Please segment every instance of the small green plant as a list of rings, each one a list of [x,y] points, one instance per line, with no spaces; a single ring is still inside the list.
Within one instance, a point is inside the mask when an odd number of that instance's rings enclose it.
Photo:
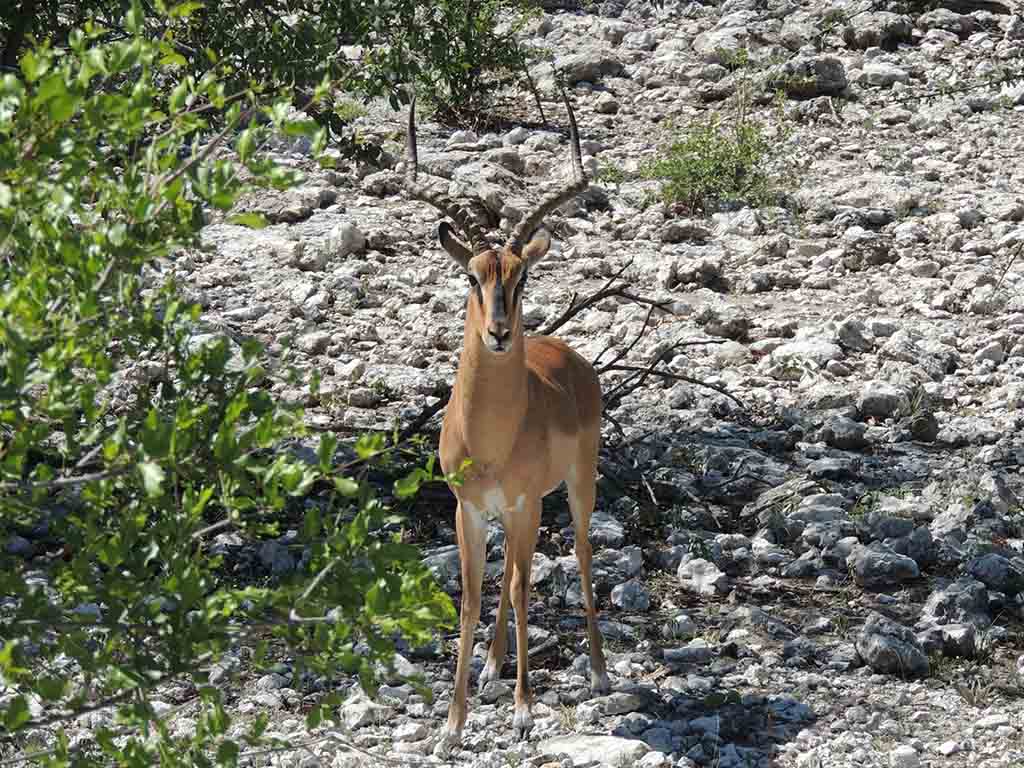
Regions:
[[[772,152],[772,145],[758,124],[741,116],[731,128],[724,127],[716,116],[687,126],[681,136],[668,145],[658,158],[644,166],[642,170],[644,177],[662,181],[661,194],[666,203],[680,206],[688,212],[711,211],[721,204],[740,201],[755,205],[766,204],[772,196],[772,184],[767,168]]]
[[[616,185],[623,183],[628,178],[626,173],[620,166],[610,162],[606,161],[601,163],[594,177],[598,182]]]
[[[695,558],[709,560],[712,558],[711,551],[707,543],[703,538],[695,537],[690,539],[687,546],[689,553]]]
[[[715,54],[720,64],[732,72],[750,67],[753,63],[750,57],[749,51],[746,47],[733,50],[724,48],[716,49]]]
[[[342,122],[349,123],[359,118],[367,115],[367,111],[365,107],[357,101],[350,99],[343,98],[334,105],[334,110],[335,114]]]

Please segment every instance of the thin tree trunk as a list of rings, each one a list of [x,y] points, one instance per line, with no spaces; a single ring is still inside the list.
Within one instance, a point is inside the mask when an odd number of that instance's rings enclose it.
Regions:
[[[20,10],[13,18],[9,35],[0,60],[0,69],[8,71],[16,68],[22,46],[33,25],[38,0],[22,0]]]

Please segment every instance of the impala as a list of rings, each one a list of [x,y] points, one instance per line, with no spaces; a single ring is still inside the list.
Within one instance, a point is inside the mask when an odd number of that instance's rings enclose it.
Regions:
[[[573,180],[542,200],[523,217],[503,246],[494,245],[471,212],[417,179],[418,167],[414,101],[410,104],[405,187],[409,196],[437,207],[458,225],[465,240],[459,240],[446,220],[439,223],[438,234],[441,245],[466,274],[470,284],[460,362],[441,430],[439,458],[446,474],[458,471],[466,458],[472,461],[460,485],[449,486],[457,499],[456,523],[462,578],[459,649],[453,697],[439,751],[446,753],[459,744],[467,715],[467,692],[474,633],[479,621],[488,521],[499,520],[505,529],[505,564],[494,636],[479,682],[481,687],[500,676],[507,646],[506,618],[510,602],[515,612],[517,671],[513,724],[519,738],[526,738],[532,726],[528,665],[527,619],[531,566],[539,531],[542,498],[565,482],[575,530],[575,550],[579,565],[589,640],[592,693],[606,693],[610,687],[592,590],[589,527],[595,501],[602,404],[598,375],[590,364],[558,338],[523,336],[522,299],[529,271],[547,255],[551,240],[542,223],[548,213],[587,188],[576,119],[566,94],[561,94],[568,112]]]

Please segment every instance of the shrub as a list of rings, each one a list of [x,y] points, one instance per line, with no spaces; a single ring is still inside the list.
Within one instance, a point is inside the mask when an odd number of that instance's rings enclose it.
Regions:
[[[518,33],[536,9],[530,0],[435,0],[429,4],[414,0],[268,0],[207,0],[180,4],[190,13],[173,12],[147,20],[145,34],[160,47],[164,63],[180,65],[197,78],[217,68],[238,89],[254,81],[268,86],[293,85],[301,92],[314,88],[326,77],[339,87],[364,97],[387,96],[396,108],[404,97],[403,84],[414,82],[422,98],[442,106],[438,117],[457,117],[485,110],[493,104],[495,80],[504,78],[521,85],[531,53],[518,42]],[[22,0],[0,10],[0,61],[14,63],[17,52],[32,35],[48,35],[55,45],[65,44],[71,31],[91,18],[107,30],[108,39],[121,35],[122,0]],[[315,113],[322,123],[340,131],[341,124],[332,123],[333,109]],[[357,59],[347,54],[360,49]]]
[[[230,211],[237,197],[255,185],[285,188],[302,177],[262,158],[258,149],[274,133],[309,136],[318,151],[325,133],[310,121],[290,118],[290,94],[262,95],[252,89],[231,92],[217,73],[176,78],[161,65],[165,44],[151,41],[146,29],[171,20],[167,14],[146,20],[135,0],[115,41],[91,25],[69,32],[67,51],[42,44],[21,56],[21,78],[7,72],[0,83],[0,542],[0,741],[52,745],[44,753],[49,765],[235,765],[242,751],[262,742],[266,721],[261,715],[238,736],[208,675],[228,648],[249,645],[259,666],[272,642],[293,656],[295,688],[306,675],[356,674],[372,690],[376,668],[390,660],[396,636],[423,644],[437,625],[453,622],[454,608],[426,571],[415,549],[398,541],[394,518],[359,470],[389,454],[383,438],[363,437],[349,463],[338,465],[333,435],[322,436],[311,460],[287,448],[304,438],[302,414],[270,397],[258,346],[201,336],[198,308],[182,302],[173,284],[156,278],[156,263],[196,244],[206,207]],[[224,561],[207,546],[216,533],[230,530],[252,543],[287,524],[298,529],[293,573],[259,584],[234,584]],[[154,709],[154,694],[169,682],[194,686],[199,709],[192,733],[173,735]],[[53,730],[80,713],[101,711],[95,743],[73,745]],[[395,484],[396,497],[409,496],[434,475],[431,462]],[[327,696],[313,706],[308,724],[335,714],[336,697]],[[260,227],[260,218],[248,214],[235,221]]]
[[[771,194],[771,181],[767,168],[773,146],[756,123],[740,117],[731,128],[724,127],[716,117],[693,123],[655,159],[642,168],[645,177],[662,181],[661,194],[667,203],[681,206],[688,211],[706,211],[724,203],[744,201],[755,205],[765,203]]]

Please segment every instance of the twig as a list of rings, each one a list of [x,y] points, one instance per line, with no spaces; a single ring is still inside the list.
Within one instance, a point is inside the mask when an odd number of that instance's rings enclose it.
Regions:
[[[692,384],[710,389],[730,399],[738,406],[742,408],[744,404],[737,397],[720,386],[680,374],[654,369],[663,360],[660,356],[652,365],[646,368],[629,365],[616,365],[607,370],[632,372],[640,374],[638,383],[630,392],[641,386],[648,376],[653,375],[663,378]],[[622,397],[617,391],[624,385],[619,385],[613,392],[615,396]],[[608,399],[612,400],[613,394],[608,394]]]
[[[209,534],[225,528],[234,526],[236,522],[228,518],[226,518],[196,531],[190,536],[193,541],[200,539]]]
[[[561,316],[547,325],[547,326],[537,332],[541,335],[549,335],[563,325],[569,319],[580,311],[584,307],[592,303],[591,299],[586,299],[575,310],[577,294],[575,291],[570,298],[569,306]],[[611,287],[632,264],[633,260],[631,259],[610,278],[608,280],[597,293],[601,293]]]
[[[1024,250],[1024,238],[1018,244],[1017,248],[1008,261],[999,278],[994,289],[994,293],[1000,289],[1003,282],[1011,267]]]
[[[295,607],[291,608],[289,615],[289,620],[296,623],[303,624],[325,623],[334,621],[335,619],[328,615],[313,617],[303,617],[298,614],[297,610],[297,606],[306,600],[309,596],[323,581],[338,563],[340,559],[336,558],[330,561],[317,575],[310,583],[295,602]]]
[[[445,391],[440,395],[437,402],[423,408],[419,414],[404,428],[400,431],[398,437],[400,441],[406,440],[414,435],[421,429],[437,414],[444,410],[451,397],[451,387],[446,387]]]
[[[534,97],[536,105],[540,114],[541,122],[546,125],[547,121],[542,104],[541,97],[527,65],[525,54],[520,47],[520,61],[531,92]]]
[[[157,188],[170,186],[179,178],[187,172],[194,166],[206,160],[224,141],[230,132],[238,127],[234,123],[228,122],[225,126],[199,153],[194,155],[166,178],[162,174],[153,178],[148,193],[152,195]],[[165,198],[150,217],[151,220],[156,220],[167,206],[170,198]]]
[[[0,492],[16,490],[25,490],[29,491],[40,490],[53,490],[106,480],[128,473],[132,469],[129,467],[122,467],[83,475],[64,477],[46,481],[33,482],[29,481],[0,483]]]
[[[621,287],[612,287],[616,280],[632,265],[632,260],[625,265],[607,281],[601,289],[578,302],[576,292],[572,295],[569,306],[560,316],[538,331],[538,335],[549,335],[553,333],[582,311],[607,298],[618,297],[637,303],[647,305],[668,312],[666,306],[672,302],[666,301],[657,301],[634,294]]]
[[[647,331],[655,308],[650,306],[646,316],[642,327],[630,344],[622,350],[607,364],[596,370],[599,375],[609,370],[631,352]]]
[[[886,104],[899,104],[922,99],[927,99],[965,93],[986,88],[992,88],[1007,83],[1024,79],[1024,71],[1015,71],[1017,72],[1004,73],[1001,77],[983,80],[979,82],[965,83],[961,85],[931,90],[922,94],[915,94],[893,99],[886,99]]]

